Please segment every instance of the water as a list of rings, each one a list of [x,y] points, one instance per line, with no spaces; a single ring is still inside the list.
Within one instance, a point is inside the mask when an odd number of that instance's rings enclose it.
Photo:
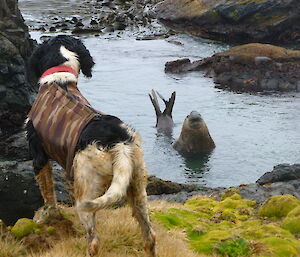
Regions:
[[[254,182],[265,172],[271,170],[273,166],[282,163],[300,163],[300,97],[300,93],[262,95],[238,94],[214,88],[212,79],[204,77],[202,73],[196,72],[180,75],[170,75],[164,73],[164,65],[166,61],[187,57],[193,60],[209,56],[214,53],[228,48],[228,46],[183,35],[176,35],[169,39],[180,41],[184,45],[177,45],[169,43],[164,39],[148,41],[138,41],[131,35],[124,35],[119,36],[113,35],[108,37],[104,35],[99,37],[89,36],[82,38],[85,44],[90,51],[96,62],[92,79],[86,79],[80,76],[79,83],[79,88],[91,103],[99,110],[119,117],[128,124],[132,125],[141,135],[143,139],[143,146],[149,173],[164,179],[185,183],[197,183],[213,187],[220,186],[231,186]],[[203,117],[216,144],[215,150],[208,157],[189,160],[185,159],[172,148],[171,143],[179,136],[184,118],[193,110],[197,110]],[[169,98],[172,92],[176,90],[177,96],[173,112],[173,118],[176,125],[172,139],[157,135],[155,125],[156,120],[154,111],[148,95],[152,88]],[[25,19],[36,17],[30,11],[35,1],[22,0],[21,5]],[[32,32],[33,38],[39,38],[40,32]],[[27,9],[26,3],[31,3]]]

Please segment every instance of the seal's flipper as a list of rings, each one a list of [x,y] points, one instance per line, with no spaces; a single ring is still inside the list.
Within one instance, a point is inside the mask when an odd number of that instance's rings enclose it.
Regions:
[[[166,107],[163,113],[166,115],[169,115],[172,119],[172,112],[175,101],[176,96],[176,92],[174,91],[168,101],[164,101],[166,106]]]
[[[155,110],[157,119],[162,115],[162,112],[161,112],[157,97],[155,91],[152,89],[151,93],[148,94],[153,105]]]

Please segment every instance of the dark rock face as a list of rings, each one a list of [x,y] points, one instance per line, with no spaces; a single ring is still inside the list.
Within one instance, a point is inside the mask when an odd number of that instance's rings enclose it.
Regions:
[[[219,40],[229,42],[257,42],[270,43],[279,42],[283,43],[300,42],[300,18],[299,14],[300,10],[300,2],[297,0],[236,0],[204,0],[200,1],[196,0],[166,0],[157,4],[154,10],[156,16],[161,22],[175,30],[181,31],[205,38]]]
[[[289,91],[300,92],[300,51],[287,49],[267,44],[252,43],[238,46],[204,59],[192,62],[187,59],[179,60],[171,62],[167,62],[164,71],[174,73],[203,70],[207,71],[206,75],[210,75],[214,77],[214,81],[217,88],[226,89],[241,92],[281,91],[285,92]]]
[[[267,172],[255,182],[261,185],[262,185],[270,183],[279,182],[287,182],[292,180],[296,180],[300,179],[300,164],[296,164],[292,165],[288,164],[281,164],[276,166],[275,166],[271,172]]]
[[[31,161],[18,163],[15,161],[0,162],[0,219],[2,219],[6,225],[12,225],[20,218],[33,218],[35,211],[43,205],[43,200],[39,190],[39,188],[34,178],[34,173],[32,167]],[[58,201],[69,204],[72,203],[72,198],[70,195],[66,185],[66,180],[59,170],[55,169],[54,172],[55,184],[55,188]]]
[[[32,103],[34,90],[34,79],[28,75],[28,68],[26,63],[33,49],[33,41],[31,40],[26,26],[18,8],[17,0],[0,0],[0,74],[0,137],[3,138],[14,133],[20,129],[24,121],[26,115]]]
[[[2,138],[4,139],[0,141],[0,152],[1,157],[6,159],[9,160],[22,160],[20,161],[29,160],[30,156],[28,147],[28,143],[26,139],[25,131],[21,131],[7,138]]]

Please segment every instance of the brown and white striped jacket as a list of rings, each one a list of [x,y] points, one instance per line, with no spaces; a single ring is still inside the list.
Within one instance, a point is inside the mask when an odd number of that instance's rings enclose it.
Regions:
[[[32,120],[34,127],[42,141],[45,152],[48,154],[49,158],[54,160],[65,169],[69,177],[73,177],[72,166],[76,147],[80,134],[85,126],[99,113],[92,108],[90,104],[79,91],[75,82],[72,82],[67,85],[65,90],[55,83],[49,84],[44,84],[40,85],[39,93],[28,115],[28,117]]]

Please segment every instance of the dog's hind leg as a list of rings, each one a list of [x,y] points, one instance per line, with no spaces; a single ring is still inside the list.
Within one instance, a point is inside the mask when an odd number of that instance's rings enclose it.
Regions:
[[[74,192],[76,203],[76,207],[78,215],[87,232],[88,252],[90,256],[94,256],[98,253],[99,249],[99,239],[97,235],[95,217],[95,212],[85,212],[80,210],[78,206],[84,202],[92,200],[103,194],[106,186],[105,181],[99,172],[97,163],[95,163],[94,159],[99,159],[99,155],[97,156],[92,153],[98,151],[95,147],[94,151],[90,148],[82,151],[77,154],[74,159]]]
[[[147,256],[152,257],[156,257],[155,242],[155,234],[150,221],[147,206],[147,196],[146,191],[144,187],[140,185],[132,185],[128,193],[128,199],[132,207],[133,215],[137,220],[141,228],[145,245],[145,250],[147,254]]]
[[[127,196],[128,196],[128,200],[132,208],[133,215],[137,220],[140,225],[142,231],[143,237],[145,244],[145,249],[147,256],[152,257],[156,257],[155,240],[155,233],[152,227],[148,213],[147,200],[146,185],[147,181],[146,177],[146,173],[143,168],[140,168],[140,170],[134,171],[133,178],[130,185]],[[144,167],[143,163],[140,167]]]

